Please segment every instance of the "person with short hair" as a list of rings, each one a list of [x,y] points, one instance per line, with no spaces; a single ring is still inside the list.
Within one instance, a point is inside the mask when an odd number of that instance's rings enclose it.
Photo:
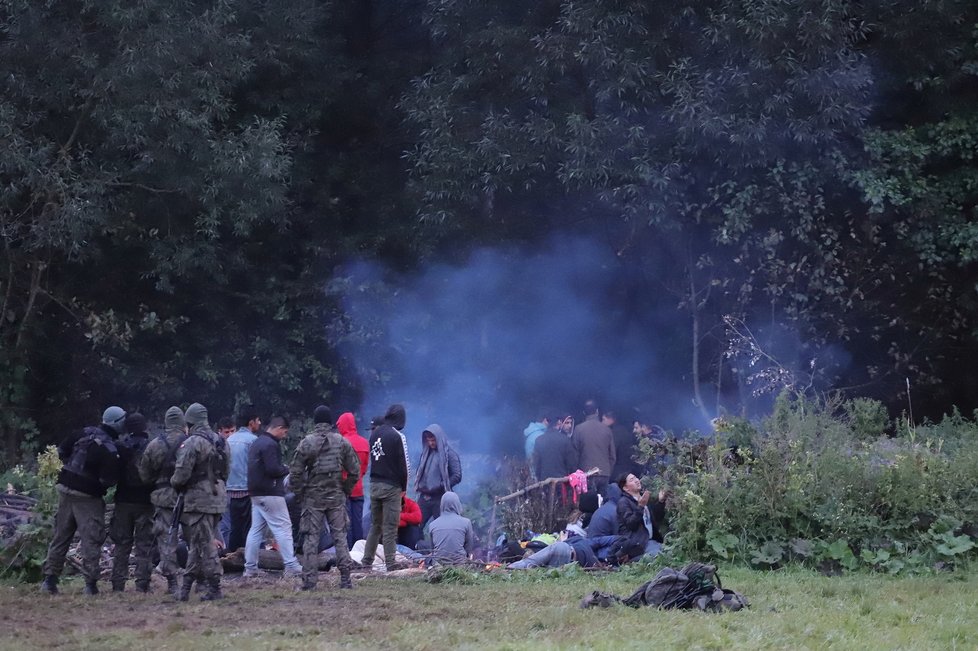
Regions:
[[[577,467],[586,472],[595,467],[599,471],[588,479],[588,485],[596,492],[601,493],[608,483],[617,458],[613,434],[611,429],[599,420],[600,409],[596,400],[588,399],[584,407],[585,421],[576,425],[572,440],[578,457],[577,462]]]
[[[248,466],[249,450],[258,437],[262,422],[257,410],[251,404],[240,408],[236,418],[237,429],[227,439],[230,458],[230,470],[227,483],[229,528],[226,547],[230,553],[245,546],[248,533],[251,527],[251,517],[252,507],[248,485]]]
[[[251,526],[245,543],[245,577],[259,576],[258,561],[260,547],[267,532],[271,533],[282,556],[286,576],[300,576],[302,569],[295,555],[291,520],[285,498],[285,479],[289,473],[289,467],[283,463],[280,443],[289,433],[289,420],[283,416],[274,416],[269,423],[268,429],[260,433],[248,450],[248,489],[251,501]]]

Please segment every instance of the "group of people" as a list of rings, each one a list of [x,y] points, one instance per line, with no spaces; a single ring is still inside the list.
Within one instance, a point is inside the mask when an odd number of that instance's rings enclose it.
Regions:
[[[105,494],[116,485],[112,518],[108,530],[113,547],[112,590],[124,591],[129,572],[129,558],[135,548],[135,588],[148,593],[155,556],[171,593],[186,602],[195,582],[205,587],[202,601],[222,598],[219,550],[244,548],[244,577],[257,576],[260,547],[271,536],[282,556],[286,576],[301,576],[303,590],[315,589],[319,571],[319,554],[324,533],[332,540],[341,588],[353,588],[349,573],[357,565],[350,555],[351,544],[362,537],[361,519],[364,503],[363,479],[369,468],[371,507],[362,566],[371,569],[377,548],[382,543],[388,571],[400,567],[395,559],[401,505],[405,502],[410,466],[404,429],[406,414],[402,405],[392,405],[383,417],[373,419],[369,440],[359,435],[353,413],[346,412],[333,424],[331,409],[322,404],[313,411],[313,428],[299,443],[290,464],[283,462],[281,443],[291,427],[286,417],[275,415],[265,427],[254,407],[242,408],[235,422],[222,418],[216,433],[211,429],[206,408],[196,402],[184,411],[175,406],[165,412],[163,432],[151,437],[145,417],[113,406],[104,411],[101,425],[74,432],[58,447],[63,466],[56,481],[59,500],[53,535],[43,569],[42,590],[55,595],[71,541],[78,532],[85,594],[98,595],[99,561],[105,537]],[[472,523],[460,516],[461,506],[452,488],[461,481],[461,463],[441,427],[433,423],[422,432],[422,449],[414,486],[418,494],[416,527],[429,523],[429,559],[449,559],[472,551]],[[180,534],[188,549],[186,567],[182,573],[176,559]],[[296,541],[301,549],[301,563],[296,554]]]
[[[667,492],[661,490],[655,498],[642,488],[641,478],[646,468],[635,459],[639,438],[659,439],[662,430],[636,419],[629,429],[610,409],[602,412],[596,400],[586,400],[583,411],[584,421],[576,423],[573,414],[566,412],[545,412],[524,430],[525,452],[535,479],[570,477],[577,471],[594,472],[587,480],[588,489],[579,499],[580,510],[571,519],[557,541],[510,565],[513,569],[560,565],[574,561],[584,566],[623,563],[644,555],[654,556],[661,548],[666,517]],[[566,495],[560,495],[561,504],[569,503]]]

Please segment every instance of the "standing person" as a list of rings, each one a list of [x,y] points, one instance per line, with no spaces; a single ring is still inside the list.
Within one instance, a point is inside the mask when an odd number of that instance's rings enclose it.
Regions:
[[[525,456],[528,462],[531,460],[535,447],[535,443],[538,438],[543,435],[550,425],[551,422],[548,414],[540,414],[539,420],[530,422],[523,431]],[[541,476],[536,479],[544,479]]]
[[[550,427],[537,440],[532,459],[532,464],[537,479],[542,480],[554,477],[566,477],[577,469],[577,456],[570,439],[561,431],[554,427]],[[554,419],[562,423],[564,419]]]
[[[178,599],[187,602],[195,580],[207,585],[207,591],[200,600],[214,600],[223,598],[221,587],[222,568],[218,558],[215,536],[221,515],[227,507],[226,486],[229,464],[226,442],[210,428],[206,408],[197,402],[188,407],[184,415],[190,434],[178,448],[174,469],[170,482],[175,491],[184,497],[183,515],[180,521],[188,546],[188,561]]]
[[[222,515],[219,525],[219,536],[222,541],[224,549],[227,550],[230,541],[231,521],[230,507],[231,499],[229,495],[228,500],[228,507]],[[218,421],[217,430],[217,434],[226,441],[227,441],[233,432],[235,431],[234,420],[229,417],[223,417]]]
[[[85,581],[84,594],[98,595],[99,563],[102,545],[106,536],[104,516],[105,512],[104,496],[108,488],[117,483],[119,471],[119,456],[116,445],[117,437],[124,432],[126,412],[118,406],[111,406],[104,411],[101,426],[88,427],[69,436],[58,448],[59,456],[64,464],[57,479],[58,504],[52,537],[42,569],[44,576],[41,586],[43,592],[56,595],[59,577],[63,569],[68,549],[77,530],[81,541],[82,571]]]
[[[592,468],[597,467],[599,471],[589,479],[589,490],[599,493],[603,492],[609,481],[610,473],[616,462],[616,452],[613,434],[610,428],[599,420],[599,407],[595,400],[591,399],[586,401],[584,408],[585,421],[575,427],[572,440],[578,456],[578,467],[586,472]]]
[[[256,439],[262,423],[256,409],[252,405],[240,408],[236,418],[238,429],[227,439],[230,457],[230,470],[227,483],[228,505],[228,512],[230,523],[230,529],[227,541],[227,550],[232,552],[245,546],[246,538],[251,527],[251,516],[252,508],[248,484],[248,468],[249,450]]]
[[[460,499],[456,493],[449,491],[441,497],[439,517],[432,521],[428,531],[432,545],[432,557],[435,562],[448,565],[464,563],[472,552],[474,541],[474,535],[471,521],[461,515],[462,509]]]
[[[139,462],[138,468],[141,479],[154,485],[154,489],[151,494],[151,501],[155,508],[153,523],[153,531],[160,556],[160,569],[167,581],[169,593],[177,597],[179,588],[178,581],[180,571],[176,555],[176,543],[169,534],[169,529],[173,519],[173,511],[178,497],[170,482],[175,469],[177,452],[187,436],[187,429],[183,410],[176,406],[172,406],[165,412],[164,425],[164,432],[149,442]]]
[[[612,432],[616,454],[615,463],[611,472],[611,478],[618,478],[629,473],[641,474],[641,465],[634,461],[634,457],[637,452],[637,438],[631,429],[619,421],[615,412],[608,410],[601,415],[601,422],[610,428]]]
[[[366,540],[362,564],[366,568],[372,568],[378,542],[382,537],[387,572],[400,568],[395,561],[397,529],[400,517],[401,497],[407,488],[408,476],[407,456],[402,431],[406,422],[406,412],[401,404],[393,404],[388,409],[382,424],[375,429],[370,438],[370,476],[371,526]]]
[[[364,531],[362,526],[364,501],[363,478],[368,469],[369,447],[368,441],[358,433],[354,416],[351,412],[343,412],[337,421],[337,427],[341,435],[351,444],[360,464],[360,469],[357,481],[347,499],[347,508],[349,523],[347,538],[348,548],[352,547],[353,543],[364,538]]]
[[[258,563],[259,550],[266,533],[270,531],[278,546],[285,568],[284,577],[300,576],[302,568],[295,555],[291,520],[285,498],[285,478],[289,473],[289,467],[283,463],[280,442],[288,435],[289,423],[284,416],[275,416],[271,420],[267,431],[261,432],[248,451],[248,489],[251,501],[251,526],[245,543],[245,577],[259,576]]]
[[[110,537],[114,544],[111,580],[113,592],[123,592],[128,577],[130,554],[135,546],[136,563],[135,585],[138,592],[149,593],[152,568],[152,554],[154,542],[153,529],[153,508],[151,500],[153,482],[142,480],[138,468],[149,441],[146,418],[137,412],[127,416],[125,424],[128,435],[118,443],[121,470],[109,532]]]
[[[348,515],[346,508],[347,497],[360,477],[360,463],[352,445],[345,437],[333,430],[330,407],[319,405],[313,413],[314,429],[298,445],[290,467],[290,485],[301,508],[301,514],[299,530],[302,543],[303,590],[315,590],[319,573],[318,558],[320,533],[325,519],[329,526],[336,550],[336,560],[340,575],[340,589],[352,589],[350,574],[353,564],[348,548],[346,532]]]
[[[414,487],[419,496],[418,502],[421,508],[422,518],[421,525],[422,529],[428,521],[439,516],[441,498],[447,492],[452,490],[462,480],[461,464],[457,453],[452,449],[442,428],[437,424],[431,424],[422,433],[422,449]]]

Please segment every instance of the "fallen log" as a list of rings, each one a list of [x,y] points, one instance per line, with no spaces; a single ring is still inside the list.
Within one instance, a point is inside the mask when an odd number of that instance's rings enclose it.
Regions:
[[[277,550],[259,549],[258,568],[267,570],[280,571],[284,570],[284,563],[281,555]],[[242,572],[245,566],[244,549],[239,549],[229,553],[220,559],[223,569],[227,572]],[[334,562],[334,555],[321,552],[318,557],[319,570],[324,571],[331,567]]]
[[[554,486],[561,483],[569,483],[569,476],[564,477],[554,477],[542,480],[510,494],[503,496],[496,497],[494,502],[498,503],[506,501],[525,495],[530,491],[547,486]],[[599,468],[595,467],[585,472],[585,476],[589,477],[599,473]]]

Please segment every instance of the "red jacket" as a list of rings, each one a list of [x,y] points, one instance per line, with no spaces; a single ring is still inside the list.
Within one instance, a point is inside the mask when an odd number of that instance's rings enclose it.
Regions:
[[[363,478],[366,473],[368,468],[369,446],[367,439],[359,435],[356,426],[354,415],[348,411],[339,416],[337,423],[337,429],[351,444],[360,461],[360,476],[350,495],[351,498],[362,498],[364,494],[363,487]],[[347,472],[343,472],[343,478],[347,476]]]
[[[404,495],[398,528],[411,525],[420,525],[422,516],[419,504]]]

